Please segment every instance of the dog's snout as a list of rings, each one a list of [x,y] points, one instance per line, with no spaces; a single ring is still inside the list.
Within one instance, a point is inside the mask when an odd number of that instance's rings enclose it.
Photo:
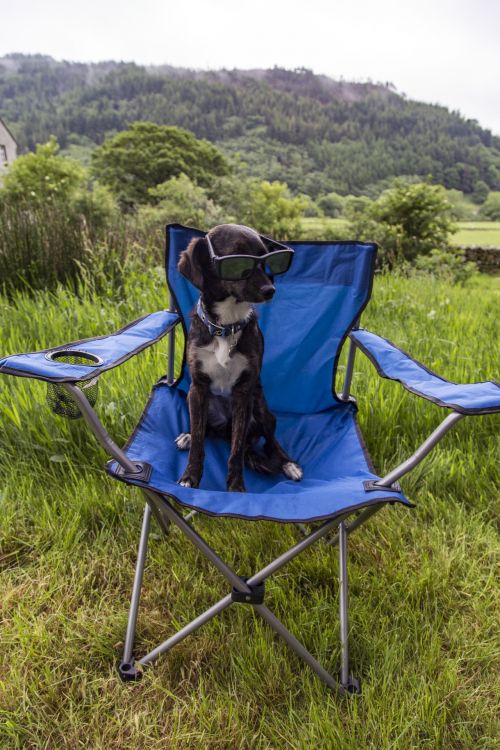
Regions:
[[[273,296],[276,290],[274,285],[270,284],[267,284],[261,288],[261,293],[265,300],[270,300]]]

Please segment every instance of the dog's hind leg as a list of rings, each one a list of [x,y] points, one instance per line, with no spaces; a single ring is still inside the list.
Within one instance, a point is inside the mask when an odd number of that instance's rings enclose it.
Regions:
[[[303,471],[299,464],[291,459],[275,438],[276,418],[269,408],[265,399],[260,383],[256,395],[253,414],[255,422],[254,432],[263,436],[265,440],[263,448],[264,456],[250,450],[247,455],[247,462],[250,467],[265,473],[276,473],[283,472],[286,477],[295,481],[300,481],[303,476]]]
[[[253,387],[243,375],[240,380],[233,388],[231,400],[232,410],[231,439],[231,449],[228,462],[227,487],[229,491],[245,492],[245,488],[243,476],[243,469],[245,453],[247,446],[247,436],[251,416]]]

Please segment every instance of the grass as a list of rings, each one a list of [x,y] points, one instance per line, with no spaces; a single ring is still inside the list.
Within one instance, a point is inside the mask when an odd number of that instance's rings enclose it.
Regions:
[[[146,749],[284,749],[335,748],[492,750],[497,747],[496,720],[499,699],[498,660],[498,589],[493,582],[499,550],[494,486],[498,483],[498,423],[494,416],[465,419],[403,484],[416,509],[387,508],[350,538],[351,653],[355,674],[363,680],[363,696],[349,700],[337,700],[248,609],[233,607],[160,659],[138,684],[122,685],[114,672],[125,630],[143,503],[139,492],[105,477],[103,454],[81,422],[67,422],[47,412],[44,383],[6,377],[0,379],[1,444],[0,547],[0,747],[4,750]],[[410,351],[430,367],[456,380],[471,381],[495,377],[498,297],[497,280],[483,276],[463,290],[433,281],[379,277],[363,323]],[[18,295],[0,301],[1,350],[5,353],[33,349],[112,330],[146,312],[166,305],[159,275],[130,276],[123,299],[82,293],[79,299],[60,287],[54,294]],[[174,530],[166,541],[154,529],[138,623],[138,650],[141,654],[217,600],[227,589],[219,574]],[[338,669],[337,550],[321,544],[298,558],[268,582],[269,606],[331,672]],[[410,453],[446,413],[376,376],[371,365],[360,357],[352,388],[358,396],[362,427],[377,468],[384,472]],[[103,377],[98,411],[116,439],[123,442],[140,413],[151,384],[165,371],[165,341]],[[196,517],[195,525],[227,562],[246,575],[289,547],[298,537],[293,526]]]
[[[301,219],[302,233],[305,238],[312,239],[322,238],[345,239],[348,235],[349,222],[342,218],[314,217],[305,217]]]
[[[458,231],[450,237],[451,245],[486,246],[493,246],[500,247],[500,222],[480,221],[457,222]],[[325,218],[307,217],[302,219],[302,230],[304,237],[311,238],[320,236],[325,238],[338,239],[350,238],[348,229],[349,223],[343,218]]]
[[[500,247],[500,222],[460,222],[458,225],[458,231],[452,237],[452,244],[457,245],[482,246],[493,246]]]

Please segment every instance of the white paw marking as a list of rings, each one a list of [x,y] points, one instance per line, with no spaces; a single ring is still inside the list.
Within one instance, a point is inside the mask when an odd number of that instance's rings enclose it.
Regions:
[[[296,463],[292,462],[289,462],[283,465],[282,470],[286,477],[295,481],[300,481],[303,477],[303,472],[300,466]]]
[[[192,486],[189,480],[185,480],[183,481],[179,481],[179,484],[182,486],[189,488]]]
[[[189,450],[191,443],[191,433],[180,433],[175,440],[176,445],[179,450]]]

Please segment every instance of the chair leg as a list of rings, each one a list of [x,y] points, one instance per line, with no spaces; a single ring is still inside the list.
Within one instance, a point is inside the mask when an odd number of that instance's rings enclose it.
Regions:
[[[118,666],[119,675],[123,681],[132,681],[140,679],[142,673],[134,666],[133,650],[140,595],[147,552],[148,537],[150,529],[151,511],[150,505],[146,503],[143,517],[143,521],[139,546],[130,607],[126,634],[123,655],[122,659]]]
[[[338,543],[339,545],[339,598],[340,620],[341,659],[340,682],[348,693],[361,693],[359,681],[350,674],[349,667],[348,628],[349,628],[348,617],[348,583],[347,560],[347,529],[343,520],[339,525]]]
[[[170,503],[168,497],[143,489],[147,502],[144,516],[123,658],[119,668],[121,678],[128,681],[140,679],[141,668],[149,665],[162,655],[235,602],[253,607],[263,618],[313,670],[327,685],[341,695],[360,692],[359,683],[349,673],[347,634],[348,630],[347,609],[347,534],[361,524],[373,512],[362,514],[349,526],[344,523],[348,513],[326,521],[287,551],[249,578],[241,578],[227,565],[186,520]],[[136,668],[133,658],[133,645],[139,600],[146,555],[151,513],[158,514],[164,519],[175,524],[222,574],[232,586],[233,591],[138,661]],[[340,604],[342,659],[341,680],[337,682],[273,614],[257,595],[257,588],[270,576],[295,557],[331,531],[335,525],[339,530],[334,543],[339,543],[340,555]]]
[[[306,662],[322,681],[326,683],[331,689],[341,695],[345,694],[347,690],[346,686],[340,683],[322,667],[319,663],[283,624],[274,615],[265,605],[255,605],[256,610],[268,623],[288,644],[297,654],[302,660]]]

